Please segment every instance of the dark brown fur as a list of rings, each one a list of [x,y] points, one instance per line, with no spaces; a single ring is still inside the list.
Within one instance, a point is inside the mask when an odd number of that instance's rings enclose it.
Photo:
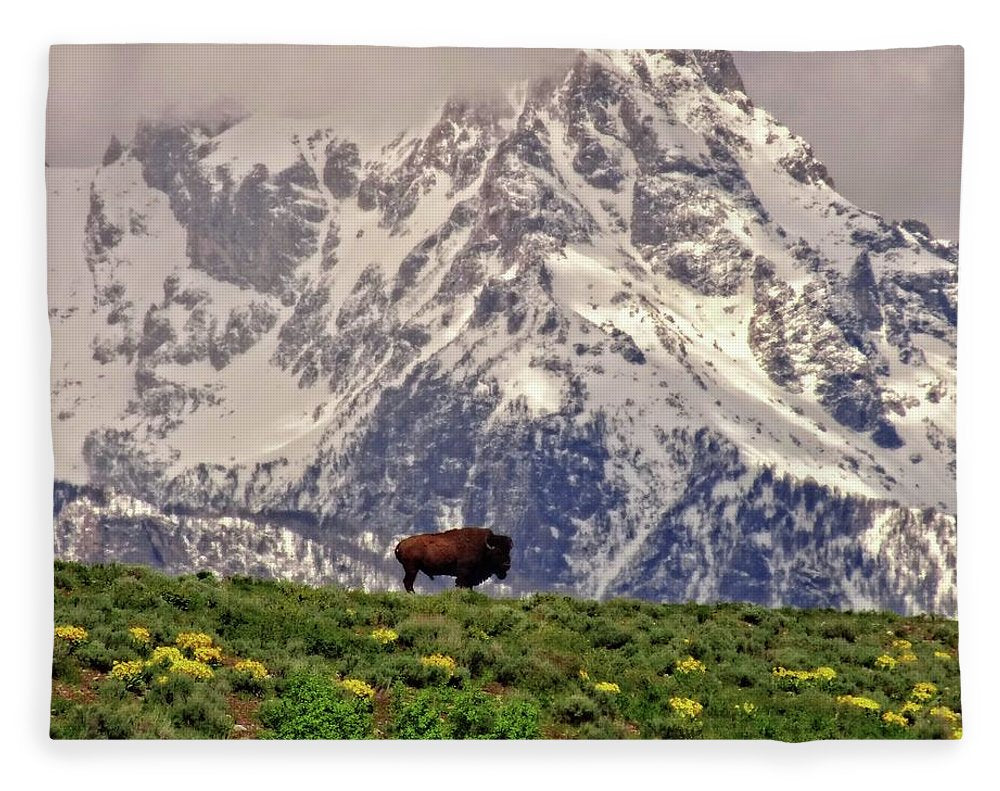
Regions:
[[[510,554],[513,543],[509,537],[495,534],[487,528],[461,528],[435,534],[423,534],[409,537],[400,541],[395,550],[395,556],[403,566],[405,574],[403,584],[407,592],[413,592],[413,583],[420,570],[433,579],[435,575],[455,576],[457,587],[471,588],[481,583],[494,574],[500,579],[504,579],[511,565]]]

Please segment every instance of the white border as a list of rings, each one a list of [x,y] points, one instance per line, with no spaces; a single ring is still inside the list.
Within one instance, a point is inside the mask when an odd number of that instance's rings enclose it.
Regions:
[[[23,3],[8,20],[2,51],[6,106],[2,123],[3,279],[3,349],[7,373],[0,388],[5,423],[3,465],[4,598],[2,696],[4,775],[18,785],[21,771],[33,785],[72,789],[295,786],[421,789],[435,787],[507,788],[525,783],[562,787],[791,788],[964,787],[979,772],[995,777],[990,759],[1000,708],[993,601],[998,528],[990,513],[997,500],[990,457],[996,452],[993,337],[997,332],[997,255],[995,209],[997,141],[995,25],[971,3],[774,2],[643,3],[632,0],[543,4],[538,1],[414,3],[243,2],[227,5],[188,0],[145,3],[127,2]],[[372,744],[126,743],[53,743],[48,740],[48,678],[51,644],[51,479],[45,269],[44,117],[48,45],[57,43],[194,42],[493,46],[710,47],[749,50],[863,49],[962,44],[966,54],[966,110],[960,274],[959,431],[959,591],[965,740],[959,743],[692,743]]]

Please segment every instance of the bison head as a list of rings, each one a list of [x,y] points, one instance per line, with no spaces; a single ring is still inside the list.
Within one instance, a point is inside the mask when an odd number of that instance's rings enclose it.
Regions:
[[[510,555],[513,544],[512,539],[507,536],[491,533],[486,538],[485,547],[492,566],[498,579],[504,580],[511,565],[511,559]]]

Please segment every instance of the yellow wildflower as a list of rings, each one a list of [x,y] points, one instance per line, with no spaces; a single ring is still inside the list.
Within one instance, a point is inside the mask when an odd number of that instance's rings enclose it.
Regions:
[[[255,660],[240,660],[234,666],[235,671],[241,673],[245,673],[258,680],[262,680],[268,678],[268,673],[264,664]]]
[[[374,698],[376,690],[364,681],[359,679],[348,678],[338,682],[340,686],[356,695],[356,696],[366,698],[370,700]]]
[[[223,659],[221,651],[218,647],[210,646],[208,647],[198,647],[194,649],[194,658],[198,661],[209,665],[216,664],[221,664]]]
[[[156,666],[165,668],[172,672],[179,672],[200,680],[206,680],[212,678],[214,674],[210,666],[206,662],[185,658],[179,649],[174,646],[161,646],[154,649],[149,660],[144,664],[148,667]],[[158,679],[158,683],[166,683],[160,680],[166,677],[162,676]]]
[[[740,704],[735,704],[734,709],[739,712],[749,715],[754,713],[757,708],[755,704],[751,702],[747,701]]]
[[[811,670],[792,670],[779,666],[774,668],[772,672],[773,676],[781,679],[790,681],[797,686],[801,683],[809,682],[818,680],[828,682],[834,679],[837,675],[836,671],[829,667],[824,666]]]
[[[373,640],[381,645],[385,645],[396,642],[399,636],[397,632],[388,628],[379,627],[372,631],[371,636]]]
[[[934,651],[934,657],[942,660],[949,661],[952,659],[952,655],[950,653],[942,651]]]
[[[852,706],[866,710],[877,711],[881,708],[879,703],[869,698],[859,696],[847,695],[841,695],[836,698],[837,703]]]
[[[621,690],[618,684],[612,682],[602,681],[594,684],[594,689],[600,692],[612,694],[620,694]]]
[[[157,684],[161,685],[166,684],[168,680],[168,676],[164,675],[160,675],[162,676],[158,676],[156,680]]]
[[[921,704],[911,701],[907,701],[900,707],[900,713],[914,719],[915,717],[923,708]]]
[[[182,658],[172,663],[170,668],[171,672],[176,672],[183,673],[199,680],[206,680],[211,679],[214,675],[212,668],[208,665],[199,661]]]
[[[903,716],[895,712],[887,711],[882,715],[882,719],[885,723],[895,725],[902,727],[908,727],[908,720]]]
[[[124,682],[127,686],[131,686],[137,683],[142,677],[146,664],[141,660],[133,661],[115,661],[109,675],[114,678]]]
[[[962,728],[957,728],[953,730],[950,738],[953,739],[958,740],[962,739]]]
[[[74,646],[80,645],[88,640],[88,633],[86,629],[78,626],[65,625],[55,627],[54,632],[54,636]]]
[[[897,659],[887,654],[883,654],[876,658],[875,663],[877,668],[891,669],[895,667],[897,663]]]
[[[448,656],[436,653],[432,655],[421,658],[421,663],[425,666],[432,667],[436,667],[446,671],[450,675],[456,670],[456,663],[454,659]]]
[[[683,717],[695,718],[701,714],[703,707],[700,703],[692,699],[677,697],[671,697],[669,703],[674,712]]]
[[[938,688],[932,682],[918,682],[914,687],[910,695],[911,699],[921,702],[925,702],[929,700],[937,694]]]
[[[910,652],[905,652],[898,657],[898,661],[904,663],[912,663],[918,661],[917,657],[914,653]]]
[[[149,665],[165,665],[170,666],[184,658],[179,649],[173,646],[162,646],[154,648],[147,663]]]
[[[952,724],[958,724],[961,716],[946,706],[934,706],[929,711],[930,715],[943,718]]]
[[[588,681],[590,677],[588,672],[584,669],[579,669],[578,674],[579,678],[584,681]]]
[[[145,645],[151,643],[151,636],[149,630],[143,627],[136,626],[129,629],[130,635],[133,641],[141,645]]]
[[[909,651],[912,647],[912,643],[905,639],[897,639],[892,641],[892,648],[901,650],[905,651]]]
[[[706,667],[702,662],[690,656],[684,660],[678,660],[676,663],[676,668],[677,672],[686,674],[688,673],[697,672],[706,673]]]
[[[204,633],[185,632],[179,634],[175,642],[182,649],[189,649],[206,648],[212,646],[212,637]]]

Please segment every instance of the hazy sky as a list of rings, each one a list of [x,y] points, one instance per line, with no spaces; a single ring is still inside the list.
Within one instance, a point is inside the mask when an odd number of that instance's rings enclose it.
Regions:
[[[963,51],[959,46],[918,49],[820,53],[735,53],[735,59],[751,98],[812,144],[819,158],[827,165],[839,191],[859,206],[877,211],[892,219],[923,219],[939,237],[959,239],[959,199],[964,86]]]
[[[519,80],[562,73],[576,55],[574,50],[344,47],[229,45],[54,46],[50,59],[47,158],[52,166],[96,164],[113,133],[129,139],[139,118],[186,118],[252,111],[292,115],[342,116],[345,129],[365,129],[382,136],[423,119],[448,95],[503,97],[506,87]],[[828,168],[842,194],[864,208],[873,209],[893,219],[918,218],[926,221],[937,235],[957,240],[963,92],[963,51],[956,46],[924,49],[817,53],[734,53],[750,97],[811,143]]]

